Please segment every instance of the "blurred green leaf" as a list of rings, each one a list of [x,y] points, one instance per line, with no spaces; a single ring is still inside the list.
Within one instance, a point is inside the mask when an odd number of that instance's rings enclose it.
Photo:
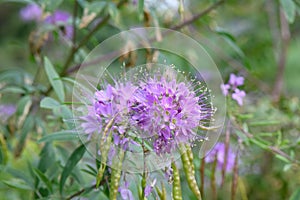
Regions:
[[[107,10],[109,14],[113,21],[117,22],[118,23],[119,21],[119,17],[118,19],[119,15],[119,11],[115,4],[113,3],[109,3],[108,6]]]
[[[52,193],[53,191],[51,181],[44,175],[46,174],[44,174],[39,170],[35,168],[33,170],[37,177],[44,183],[48,190]]]
[[[231,40],[231,41],[236,42],[236,40],[234,36],[227,30],[221,27],[216,27],[215,30],[216,33],[222,36],[226,37]]]
[[[17,104],[17,108],[16,113],[18,116],[22,115],[25,110],[25,107],[29,105],[30,103],[31,105],[32,100],[31,102],[31,97],[27,95],[27,96],[22,97],[18,102]]]
[[[298,190],[295,190],[289,199],[290,200],[299,200],[300,198],[300,188],[296,189]]]
[[[50,0],[52,1],[46,0],[40,0],[40,4],[44,6],[43,7],[48,11],[52,11],[51,12],[57,9],[59,5],[64,1],[62,0]]]
[[[280,0],[280,3],[284,11],[286,17],[289,23],[293,23],[295,19],[296,13],[296,6],[293,0]]]
[[[71,130],[67,130],[65,131],[61,131],[49,134],[48,134],[44,136],[36,142],[40,143],[44,142],[61,141],[66,141],[75,140],[79,140],[79,138],[76,131]]]
[[[59,76],[54,68],[52,64],[46,56],[44,59],[46,61],[44,61],[46,73],[50,82],[50,83],[54,90],[60,101],[63,102],[65,98],[64,88],[63,86],[63,82],[61,81]]]
[[[290,160],[285,157],[278,154],[276,154],[275,157],[287,163],[290,163]]]
[[[107,2],[103,1],[95,1],[90,3],[88,2],[86,3],[85,8],[88,9],[89,13],[93,13],[97,14],[101,13],[106,6],[107,6]]]
[[[43,148],[40,154],[40,158],[39,162],[38,167],[39,170],[44,173],[49,167],[54,164],[56,160],[55,159],[56,156],[52,146],[51,142],[46,142],[46,143]]]
[[[139,19],[142,20],[143,20],[144,14],[144,0],[139,0],[138,3],[138,11]]]
[[[44,97],[40,103],[40,107],[43,108],[45,108],[52,109],[60,105],[61,104],[52,98],[50,97],[45,97],[45,99]]]
[[[15,152],[15,156],[17,157],[21,154],[25,144],[26,139],[30,131],[32,131],[32,130],[34,126],[34,121],[33,116],[29,115],[25,120],[23,126],[21,130],[20,137],[16,146]]]
[[[83,144],[77,148],[71,155],[67,161],[66,165],[65,166],[61,175],[60,183],[59,188],[61,194],[63,192],[63,188],[66,181],[68,177],[72,172],[72,171],[76,165],[80,160],[84,154],[86,150],[85,144]]]
[[[64,122],[67,126],[68,129],[70,129],[74,130],[76,128],[74,122],[74,117],[71,110],[70,110],[68,106],[64,105],[60,105],[62,106],[57,107],[54,109],[54,113],[62,118]]]
[[[8,181],[2,181],[5,185],[10,186],[8,187],[24,190],[32,190],[34,189],[27,184],[27,183],[20,179],[12,178],[14,179],[12,179]]]
[[[8,86],[6,87],[5,87],[0,90],[0,93],[11,93],[20,94],[24,94],[25,92],[25,90],[19,87],[15,86]]]
[[[267,121],[257,121],[248,123],[250,127],[251,126],[263,126],[276,125],[281,123],[280,121],[274,120],[271,120]]]

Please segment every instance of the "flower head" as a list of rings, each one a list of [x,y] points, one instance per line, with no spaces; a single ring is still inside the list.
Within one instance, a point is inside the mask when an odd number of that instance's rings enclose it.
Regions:
[[[208,92],[202,86],[196,89],[191,83],[185,80],[178,81],[168,70],[161,73],[148,74],[143,78],[134,81],[122,80],[114,81],[114,84],[108,84],[104,85],[103,89],[96,91],[92,100],[92,105],[88,106],[88,114],[80,119],[83,119],[82,127],[85,133],[90,134],[95,131],[99,134],[103,131],[108,123],[113,119],[113,123],[110,130],[112,132],[113,144],[124,149],[130,149],[131,144],[137,145],[133,135],[144,140],[153,150],[158,155],[172,152],[179,143],[189,144],[198,139],[203,139],[203,137],[197,134],[198,127],[203,124],[209,123],[214,113],[212,105],[208,101]]]

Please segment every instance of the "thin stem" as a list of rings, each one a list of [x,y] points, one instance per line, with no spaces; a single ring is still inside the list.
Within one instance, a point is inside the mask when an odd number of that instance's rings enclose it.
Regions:
[[[222,168],[222,177],[221,188],[224,185],[225,179],[226,170],[227,166],[229,150],[230,134],[230,120],[228,119],[225,135],[225,149],[224,162]]]
[[[185,26],[186,26],[193,23],[199,19],[213,10],[219,6],[223,3],[225,2],[225,0],[222,0],[218,1],[207,8],[201,12],[184,21],[179,24],[172,27],[169,29],[178,30],[184,27]]]
[[[232,186],[231,189],[231,200],[235,200],[236,194],[237,185],[238,181],[238,158],[239,150],[238,148],[235,158],[233,172]]]
[[[283,81],[284,73],[286,65],[286,61],[288,45],[290,40],[290,34],[289,25],[282,9],[280,9],[280,19],[281,39],[281,48],[279,53],[279,57],[277,65],[278,65],[276,79],[275,81],[273,93],[272,92],[273,100],[274,102],[278,102],[281,94],[282,92],[283,85]]]
[[[78,9],[78,4],[77,0],[75,0],[74,4],[73,13],[73,25],[72,23],[73,29],[73,35],[72,39],[73,43],[73,47],[75,47],[76,43],[76,33],[77,33],[76,29],[77,31],[76,26],[76,21]]]
[[[204,189],[205,179],[204,181],[205,177],[205,158],[202,158],[201,162],[200,173],[201,178],[200,181],[201,181],[200,190],[202,197],[203,199],[204,197]]]

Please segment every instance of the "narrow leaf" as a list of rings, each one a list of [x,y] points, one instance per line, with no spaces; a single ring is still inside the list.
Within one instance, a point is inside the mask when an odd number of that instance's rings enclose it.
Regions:
[[[37,169],[33,169],[34,172],[37,177],[44,183],[48,190],[52,193],[53,191],[52,189],[52,185],[50,181],[41,171]]]
[[[55,100],[54,99],[49,97],[45,97],[45,99],[44,97],[40,103],[40,107],[43,108],[52,109],[60,105],[60,103]]]
[[[284,11],[284,13],[289,23],[293,23],[295,19],[296,13],[296,6],[293,0],[280,0],[280,3]]]
[[[75,131],[71,130],[70,131],[66,130],[67,131],[61,131],[53,133],[46,135],[36,142],[40,143],[45,142],[59,141],[63,141],[78,140],[79,139],[78,135]]]
[[[65,98],[64,87],[63,88],[63,83],[60,78],[53,66],[52,64],[46,56],[45,58],[45,67],[46,73],[50,82],[50,83],[54,90],[60,101],[63,102]]]
[[[71,173],[74,168],[83,156],[86,150],[85,145],[86,144],[83,144],[77,148],[71,155],[68,159],[62,173],[60,181],[59,190],[60,188],[60,193],[62,193],[64,185],[68,177]]]

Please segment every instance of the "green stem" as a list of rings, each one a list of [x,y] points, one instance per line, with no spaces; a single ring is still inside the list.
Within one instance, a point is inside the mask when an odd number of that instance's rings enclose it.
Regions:
[[[187,151],[183,145],[182,146],[181,144],[179,149],[181,154],[181,158],[183,165],[184,170],[187,180],[189,186],[191,190],[197,198],[199,200],[201,200],[201,194],[199,189],[195,178],[195,174],[194,167],[192,162],[190,162],[190,159],[188,154]]]
[[[116,200],[117,198],[118,191],[120,179],[121,177],[122,165],[125,153],[125,151],[121,148],[120,148],[118,156],[115,156],[113,160],[113,164],[112,166],[116,168],[112,168],[111,177],[110,190],[109,195],[109,199],[112,200]]]

